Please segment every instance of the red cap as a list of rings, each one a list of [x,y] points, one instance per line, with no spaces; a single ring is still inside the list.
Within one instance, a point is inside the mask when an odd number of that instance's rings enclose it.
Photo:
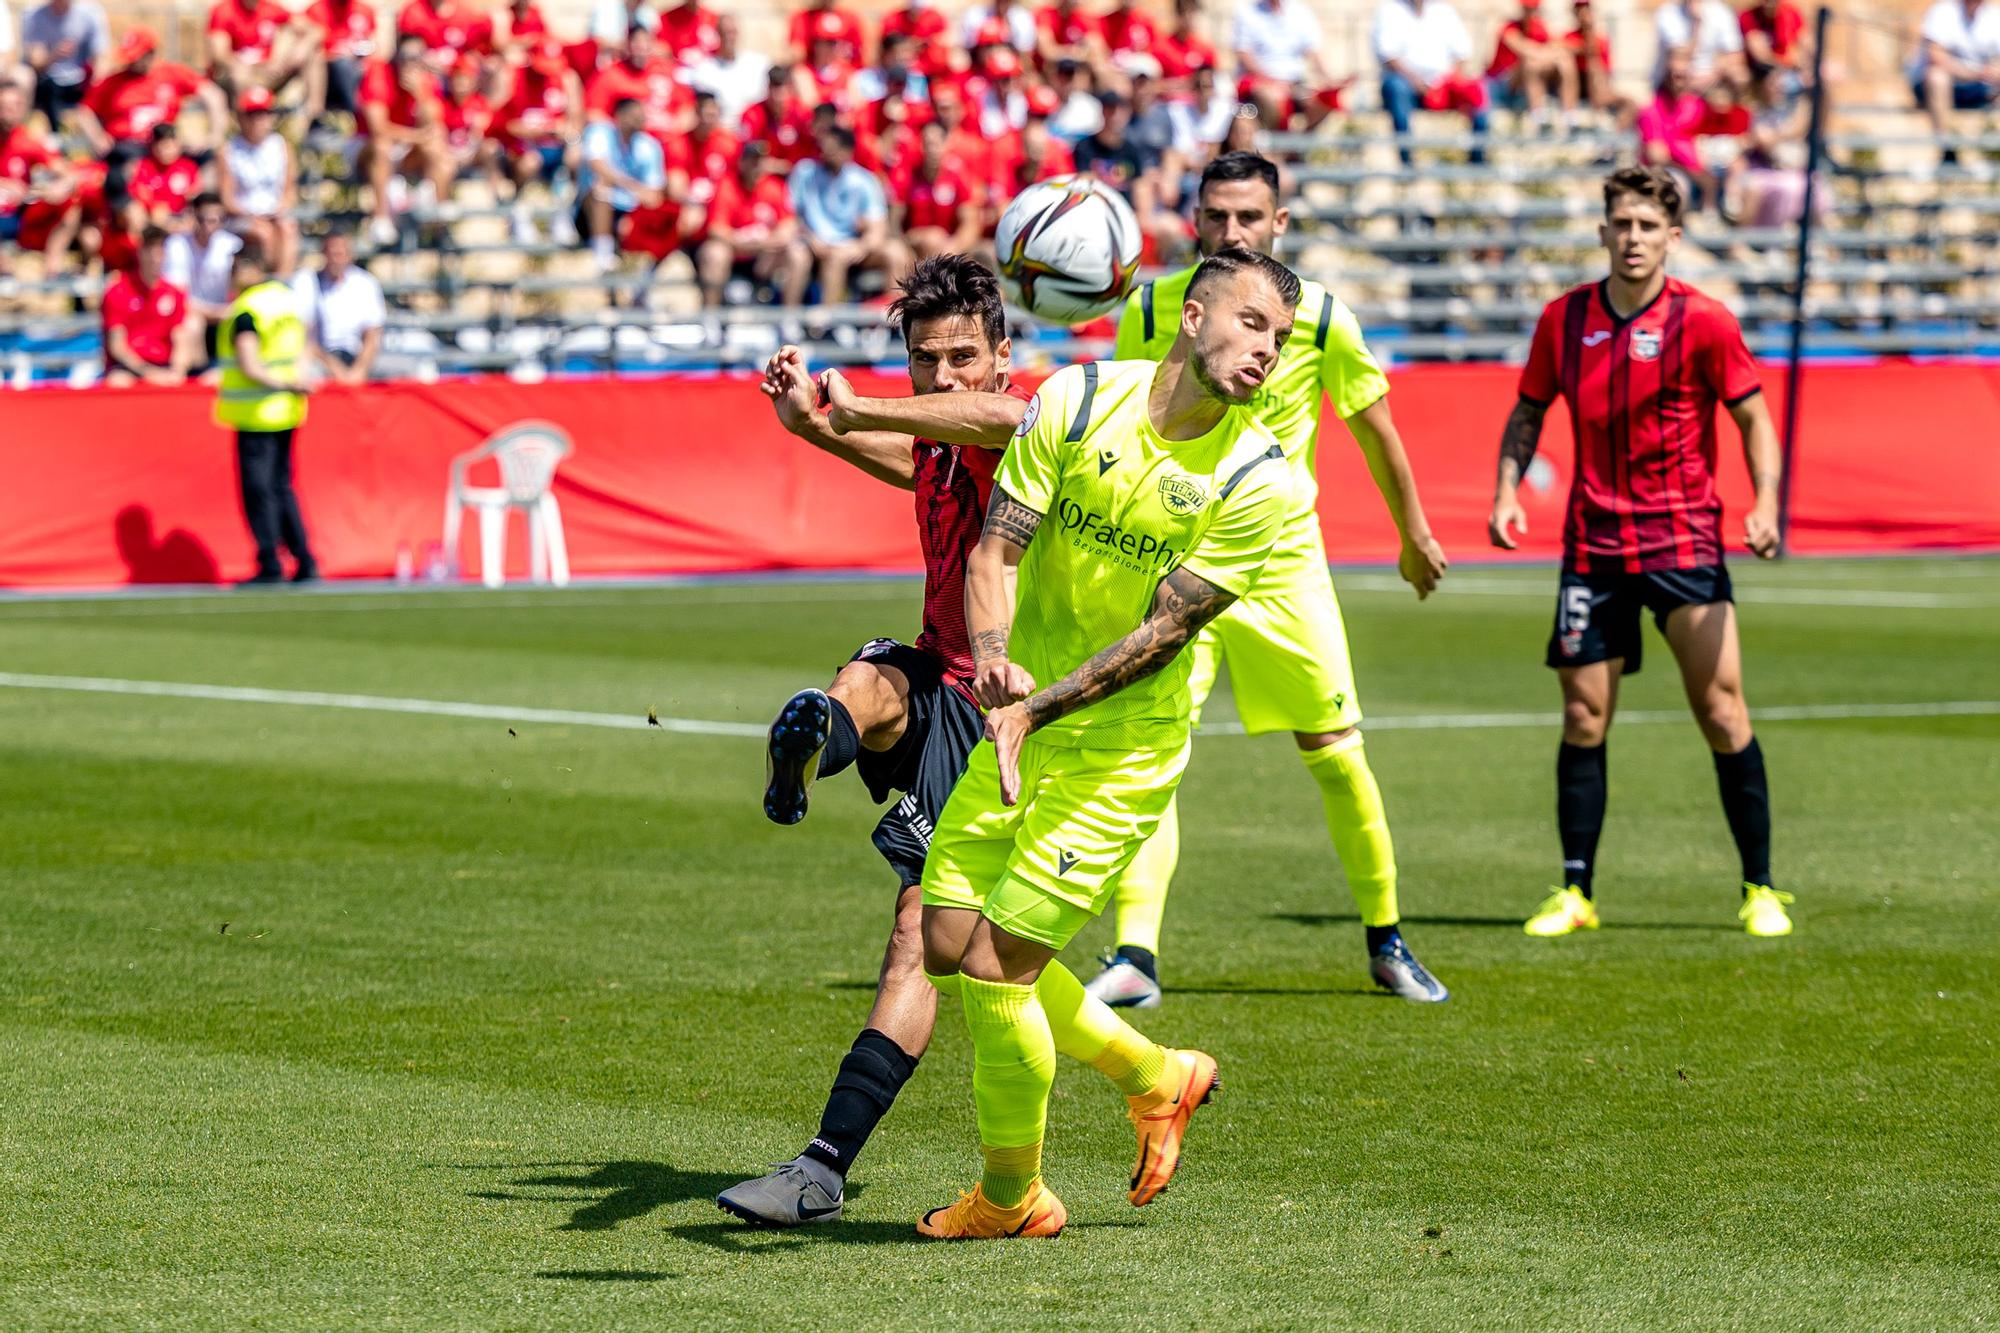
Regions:
[[[546,76],[555,77],[561,74],[567,65],[560,42],[554,38],[546,36],[531,48],[528,60],[529,65]]]
[[[1543,0],[1520,0],[1521,7],[1525,10],[1531,11],[1539,9]]]
[[[158,37],[149,27],[137,26],[128,31],[117,48],[116,55],[121,64],[133,63],[158,49]]]
[[[1011,37],[1008,26],[1004,21],[997,18],[990,18],[976,30],[972,44],[975,48],[987,46],[1011,46]]]
[[[461,75],[474,78],[478,78],[483,72],[482,62],[478,56],[469,52],[462,55],[454,65],[452,71],[453,76]]]
[[[1030,116],[1046,118],[1053,115],[1060,107],[1062,101],[1053,90],[1045,85],[1037,84],[1030,87],[1026,92],[1027,111]]]
[[[238,110],[244,114],[271,111],[274,106],[274,99],[270,90],[262,87],[254,86],[243,91],[238,98]]]
[[[821,11],[816,17],[813,24],[814,36],[828,40],[840,40],[845,36],[846,26],[840,15],[832,11]]]
[[[1016,77],[1021,73],[1022,67],[1019,57],[1010,47],[989,47],[982,56],[982,63],[986,73],[992,78],[1001,79]]]

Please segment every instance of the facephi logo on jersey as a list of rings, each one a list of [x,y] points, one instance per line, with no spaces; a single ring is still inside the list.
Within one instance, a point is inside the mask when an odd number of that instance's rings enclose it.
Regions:
[[[1661,353],[1661,334],[1655,330],[1633,330],[1630,340],[1630,354],[1633,360],[1644,362],[1650,362],[1658,359]]]
[[[1158,489],[1163,503],[1170,512],[1184,516],[1198,512],[1206,503],[1207,497],[1199,487],[1184,477],[1162,476]]]
[[[1038,395],[1029,401],[1022,418],[1015,432],[1016,438],[1024,438],[1032,429],[1039,418],[1041,401]]]
[[[1585,347],[1595,347],[1607,340],[1612,336],[1609,331],[1599,330],[1586,335],[1580,340]]]
[[[1073,500],[1065,498],[1057,502],[1056,515],[1062,530],[1079,549],[1090,547],[1124,567],[1143,573],[1164,573],[1176,565],[1183,552],[1164,544],[1154,534],[1135,532],[1122,527],[1112,518],[1084,508]]]

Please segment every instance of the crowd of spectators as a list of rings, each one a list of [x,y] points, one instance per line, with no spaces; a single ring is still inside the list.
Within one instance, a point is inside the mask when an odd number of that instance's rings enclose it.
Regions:
[[[409,0],[391,15],[362,0],[315,0],[296,13],[272,0],[214,0],[197,66],[163,60],[153,31],[132,26],[115,42],[98,0],[48,0],[27,12],[18,32],[0,0],[0,275],[17,247],[44,251],[52,274],[83,258],[125,275],[120,310],[137,309],[156,285],[176,289],[190,323],[215,320],[226,303],[230,247],[253,244],[281,277],[300,272],[299,145],[343,144],[371,243],[396,243],[408,218],[449,218],[460,181],[483,178],[506,210],[516,245],[585,246],[608,274],[634,252],[656,262],[678,251],[691,260],[704,300],[839,301],[929,253],[987,247],[1001,205],[1027,183],[1075,170],[1103,177],[1133,202],[1152,261],[1176,259],[1191,246],[1190,185],[1213,152],[1250,144],[1260,130],[1309,130],[1343,108],[1351,86],[1327,67],[1324,36],[1308,0],[1239,0],[1227,15],[1179,0],[1165,22],[1131,2],[985,0],[951,17],[921,0],[869,24],[834,0],[811,0],[790,16],[783,50],[748,50],[736,19],[691,1],[597,0],[583,33],[557,33],[532,0],[475,10],[456,0]],[[1796,0],[1670,0],[1655,12],[1657,62],[1650,100],[1627,99],[1613,86],[1610,44],[1589,0],[1566,0],[1566,27],[1543,20],[1541,0],[1521,0],[1483,56],[1451,0],[1379,0],[1370,32],[1383,108],[1402,135],[1418,109],[1463,115],[1476,159],[1495,110],[1516,111],[1531,134],[1610,124],[1634,133],[1642,157],[1682,171],[1701,205],[1774,223],[1797,214],[1809,40]],[[1909,73],[1918,103],[1937,117],[2000,99],[2000,0],[1935,0]],[[337,293],[353,281],[352,239],[338,236],[317,273]],[[162,353],[156,339],[120,341],[141,360]],[[338,374],[373,355],[349,338]]]

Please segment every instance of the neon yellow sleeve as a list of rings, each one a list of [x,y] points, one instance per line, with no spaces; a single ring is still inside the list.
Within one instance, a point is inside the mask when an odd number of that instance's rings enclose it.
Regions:
[[[1320,365],[1320,383],[1337,415],[1343,419],[1353,416],[1373,404],[1388,392],[1389,385],[1385,374],[1367,346],[1357,318],[1345,304],[1329,293],[1324,298],[1331,307]],[[1300,328],[1293,336],[1308,332]]]
[[[1142,303],[1149,294],[1146,286],[1142,285],[1133,291],[1124,304],[1117,329],[1112,360],[1147,359],[1144,340]]]
[[[1216,501],[1220,508],[1203,534],[1181,566],[1224,591],[1241,597],[1250,590],[1271,554],[1291,508],[1291,469],[1286,466],[1281,448],[1265,434],[1268,452],[1251,460]]]
[[[1019,503],[1046,515],[1062,480],[1063,441],[1080,394],[1083,377],[1083,366],[1066,367],[1045,381],[1031,401],[995,474],[995,485]]]

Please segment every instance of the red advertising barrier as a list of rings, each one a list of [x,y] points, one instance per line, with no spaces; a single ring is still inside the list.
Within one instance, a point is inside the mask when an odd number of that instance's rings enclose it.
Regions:
[[[783,434],[748,376],[517,382],[501,379],[329,389],[316,396],[297,446],[298,492],[323,571],[332,577],[384,577],[441,538],[448,462],[494,431],[525,418],[555,422],[577,442],[556,481],[573,569],[578,575],[849,568],[903,570],[919,568],[909,498]],[[212,389],[40,390],[0,394],[0,586],[45,588],[246,578],[255,562],[239,511],[231,438],[211,421]],[[1885,364],[1809,370],[1794,507],[1794,549],[1815,553],[2000,545],[2000,367]],[[1391,400],[1436,529],[1456,559],[1489,557],[1485,531],[1497,437],[1512,403],[1516,372],[1497,366],[1424,366],[1395,371]],[[1321,512],[1332,559],[1359,562],[1394,558],[1394,534],[1358,453],[1338,422],[1328,422],[1321,458]],[[1567,420],[1556,407],[1541,452],[1554,471],[1548,486],[1527,492],[1530,556],[1547,560],[1556,550],[1571,462]],[[1733,429],[1725,422],[1724,491],[1733,531],[1749,492]],[[907,393],[900,376],[857,374],[861,392]],[[518,524],[508,548],[509,577],[525,575],[527,542]],[[476,534],[467,532],[461,567],[477,572]],[[1782,377],[1769,375],[1776,416]]]

